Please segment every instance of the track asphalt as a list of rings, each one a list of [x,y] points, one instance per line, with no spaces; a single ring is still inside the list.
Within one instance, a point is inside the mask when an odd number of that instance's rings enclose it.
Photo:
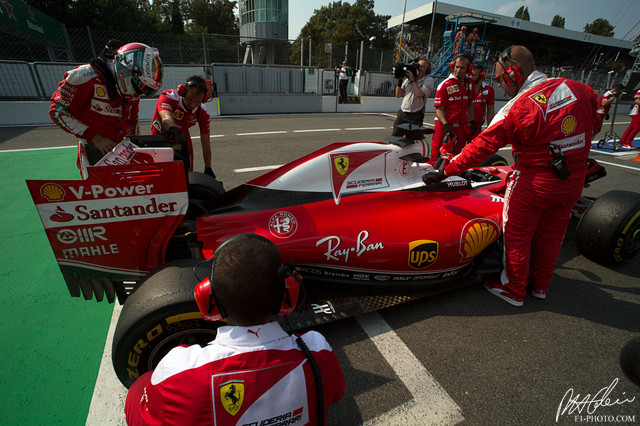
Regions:
[[[25,183],[25,179],[47,179],[53,176],[60,179],[78,179],[78,172],[74,165],[75,149],[55,149],[23,152],[4,152],[0,154],[0,179],[2,183],[2,202],[0,206],[0,251],[3,261],[0,283],[5,307],[0,314],[0,330],[3,366],[0,370],[0,425],[85,425],[114,305],[86,301],[80,298],[71,298],[53,256],[38,216]]]

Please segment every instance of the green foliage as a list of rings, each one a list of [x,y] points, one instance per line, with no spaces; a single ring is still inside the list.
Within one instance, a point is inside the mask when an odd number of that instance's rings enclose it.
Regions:
[[[376,15],[374,11],[374,0],[357,0],[352,4],[340,1],[334,2],[315,10],[313,15],[300,31],[299,39],[311,39],[318,49],[313,52],[313,64],[326,62],[326,53],[324,53],[324,43],[341,44],[348,43],[356,48],[360,47],[360,42],[364,40],[365,46],[370,48],[393,49],[397,30],[387,30],[387,20],[391,17],[387,15]],[[294,43],[292,51],[292,58],[301,56],[299,43]],[[322,42],[322,47],[317,43]],[[370,40],[373,36],[376,39]]]
[[[516,18],[528,21],[530,21],[530,16],[528,11],[528,7],[525,7],[523,4],[516,12],[514,16]]]
[[[187,25],[187,32],[204,32],[214,34],[218,34],[239,35],[239,28],[237,19],[234,13],[234,9],[237,3],[236,1],[222,0],[191,0],[186,7],[186,15],[191,22]]]
[[[560,16],[561,15],[555,15],[552,20],[550,25],[554,27],[563,28],[565,27],[565,18]]]
[[[614,26],[611,25],[607,19],[597,18],[590,24],[585,24],[584,28],[584,32],[592,34],[599,35],[607,37],[614,37]]]

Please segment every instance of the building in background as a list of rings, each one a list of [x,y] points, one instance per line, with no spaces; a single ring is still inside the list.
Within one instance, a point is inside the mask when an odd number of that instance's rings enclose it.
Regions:
[[[245,47],[244,63],[265,64],[275,64],[275,47],[288,40],[288,0],[239,0],[240,33],[241,40]]]

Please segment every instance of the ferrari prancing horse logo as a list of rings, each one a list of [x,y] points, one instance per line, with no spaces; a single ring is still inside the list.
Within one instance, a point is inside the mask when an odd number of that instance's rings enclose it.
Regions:
[[[341,176],[344,176],[347,171],[349,167],[349,157],[347,156],[338,156],[334,158],[334,164],[336,169]]]
[[[242,406],[244,398],[244,383],[240,380],[231,380],[220,385],[220,399],[224,408],[230,415],[235,416]]]

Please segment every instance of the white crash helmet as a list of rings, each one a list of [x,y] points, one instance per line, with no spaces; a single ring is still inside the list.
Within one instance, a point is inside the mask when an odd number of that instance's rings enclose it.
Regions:
[[[162,84],[163,72],[163,67],[159,55],[158,49],[149,46],[141,43],[133,43],[125,44],[117,50],[113,63],[113,65],[117,88],[122,96],[137,96],[142,95],[150,97],[154,95],[160,88]]]

